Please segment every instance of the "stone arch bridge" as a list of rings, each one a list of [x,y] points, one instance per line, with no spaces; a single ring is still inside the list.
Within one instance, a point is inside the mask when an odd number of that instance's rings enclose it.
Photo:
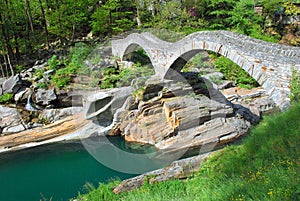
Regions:
[[[174,43],[163,41],[156,37],[148,33],[135,33],[131,34],[125,38],[112,41],[112,54],[124,59],[127,54],[135,51],[137,47],[141,47],[146,52],[150,59],[155,70],[156,74],[164,78],[170,69],[180,71],[189,59],[198,53],[203,50],[209,50],[222,55],[233,61],[247,72],[266,90],[269,95],[282,110],[289,106],[290,102],[289,96],[290,92],[290,83],[292,75],[292,69],[294,68],[300,72],[300,48],[271,43],[259,40],[243,35],[227,31],[204,31],[191,34],[180,40]]]

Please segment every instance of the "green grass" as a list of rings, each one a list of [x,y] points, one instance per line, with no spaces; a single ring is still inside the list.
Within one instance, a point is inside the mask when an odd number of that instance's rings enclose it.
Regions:
[[[290,89],[291,91],[290,98],[292,102],[299,102],[300,100],[300,81],[299,72],[298,74],[296,70],[293,70],[292,72],[291,89]]]
[[[259,85],[255,79],[253,78],[245,71],[239,66],[233,62],[229,59],[223,56],[221,56],[217,57],[214,53],[214,63],[216,67],[220,72],[224,74],[224,77],[228,80],[235,81],[238,86],[242,88],[251,88],[259,86]]]
[[[241,145],[232,145],[215,154],[208,160],[204,163],[200,171],[195,175],[185,180],[173,180],[161,183],[151,185],[146,183],[142,188],[131,192],[115,195],[111,191],[113,186],[117,185],[120,181],[111,182],[107,184],[102,184],[96,189],[84,195],[79,195],[77,200],[128,200],[132,201],[137,200],[143,200],[147,201],[152,200],[221,200],[263,200],[267,201],[272,200],[300,200],[300,180],[299,175],[300,157],[300,104],[293,104],[290,109],[283,113],[279,113],[264,118],[259,125],[254,128],[246,138],[242,141]]]

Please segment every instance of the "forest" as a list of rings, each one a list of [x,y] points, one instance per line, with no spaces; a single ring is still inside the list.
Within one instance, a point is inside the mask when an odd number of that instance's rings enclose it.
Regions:
[[[295,35],[299,34],[299,26],[291,24],[289,29],[285,29],[284,16],[295,16],[300,13],[297,1],[283,0],[172,0],[165,1],[161,0],[107,0],[103,1],[95,0],[0,0],[0,20],[1,24],[0,33],[1,55],[0,60],[1,68],[0,75],[4,77],[14,74],[32,64],[36,59],[43,59],[44,55],[54,50],[61,49],[71,46],[78,42],[96,38],[101,39],[135,29],[155,28],[171,30],[187,34],[202,30],[217,30],[224,29],[234,31],[257,38],[273,42],[278,42],[283,38],[287,31]],[[288,41],[288,45],[300,45],[300,40],[296,38]]]

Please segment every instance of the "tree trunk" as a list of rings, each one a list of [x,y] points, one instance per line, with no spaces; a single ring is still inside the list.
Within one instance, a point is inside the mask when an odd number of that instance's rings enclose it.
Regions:
[[[13,67],[11,61],[11,59],[8,53],[7,55],[7,59],[9,67],[10,67],[11,75],[14,76],[14,72]]]
[[[10,39],[7,33],[5,25],[5,21],[4,21],[2,13],[0,13],[0,14],[1,30],[4,38],[5,48],[7,50],[7,54],[9,58],[12,58],[13,56],[13,50],[11,44]],[[3,53],[5,52],[3,48]]]
[[[40,7],[42,15],[42,24],[43,24],[46,36],[46,42],[48,47],[49,43],[48,38],[49,35],[47,27],[47,23],[45,15],[45,11],[43,7],[42,2],[43,1],[39,0]]]
[[[5,69],[6,75],[6,77],[9,77],[8,70],[7,64],[8,66],[6,57],[5,52],[3,46],[2,49],[3,55],[2,53],[3,57],[5,66],[6,71]]]
[[[34,39],[35,39],[34,34],[33,22],[31,13],[29,1],[27,0],[25,0],[26,8],[26,12],[29,22],[33,38]]]
[[[56,12],[58,12],[58,25],[60,30],[59,32],[59,36],[62,40],[62,38],[61,34],[62,30],[61,15],[61,14],[59,10],[60,6],[58,0],[55,0],[56,6]]]
[[[1,71],[2,76],[0,77],[4,78],[5,76],[2,64],[0,64],[1,70]]]
[[[19,61],[21,57],[19,41],[20,38],[17,31],[14,31],[16,30],[12,28],[12,33],[14,40],[14,46],[15,50],[14,59],[18,61],[18,59]],[[9,2],[9,3],[12,9],[12,14],[13,16],[17,16],[14,6],[14,5],[11,0]],[[15,24],[16,20],[14,19],[12,19],[11,15],[9,15],[9,20],[10,24],[14,24]],[[6,0],[7,6],[7,11],[8,9],[8,3]],[[17,25],[13,26],[16,28]],[[13,23],[12,21],[13,21],[15,22]]]

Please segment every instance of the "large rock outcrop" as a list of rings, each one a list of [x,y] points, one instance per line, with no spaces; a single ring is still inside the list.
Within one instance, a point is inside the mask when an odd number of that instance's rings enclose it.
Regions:
[[[153,79],[147,83],[142,93],[137,97],[133,97],[125,103],[125,110],[117,114],[117,121],[110,133],[111,135],[120,134],[124,136],[127,141],[144,143],[153,145],[159,149],[164,150],[164,154],[169,153],[171,154],[184,149],[196,149],[206,144],[214,144],[215,146],[229,142],[241,136],[247,132],[250,126],[259,120],[258,116],[253,114],[247,109],[239,105],[231,104],[221,93],[216,90],[206,80],[196,77],[188,83],[178,82],[166,80]]]

